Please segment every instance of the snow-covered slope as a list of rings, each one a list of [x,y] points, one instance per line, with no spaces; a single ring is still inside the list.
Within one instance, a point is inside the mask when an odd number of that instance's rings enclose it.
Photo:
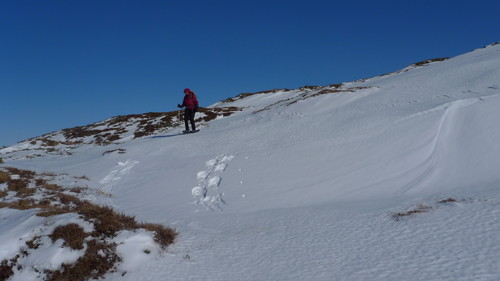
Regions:
[[[174,126],[158,126],[149,134],[131,136],[140,126],[131,121],[121,135],[101,145],[87,139],[69,143],[63,131],[26,141],[0,151],[5,166],[84,177],[86,186],[96,191],[89,198],[98,203],[108,205],[140,219],[175,227],[180,234],[177,242],[164,253],[148,259],[139,259],[140,266],[125,262],[129,268],[126,275],[108,274],[108,280],[478,280],[500,280],[500,125],[500,45],[496,44],[447,60],[429,61],[387,75],[336,85],[275,90],[251,94],[242,94],[209,107],[207,111],[228,113],[204,121],[200,133],[179,136],[181,128],[173,112]],[[4,233],[16,223],[2,223],[0,230]],[[0,215],[6,218],[14,211],[2,209]]]

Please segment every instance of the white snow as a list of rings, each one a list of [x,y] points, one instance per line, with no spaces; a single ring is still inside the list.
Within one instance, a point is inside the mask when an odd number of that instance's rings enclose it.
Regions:
[[[181,234],[165,253],[158,250],[149,232],[122,232],[118,238],[118,251],[124,259],[117,273],[108,274],[106,280],[434,280],[500,280],[500,59],[500,45],[493,45],[448,60],[387,75],[343,84],[339,89],[328,87],[257,94],[213,106],[237,106],[245,109],[229,117],[213,120],[197,134],[178,136],[174,130],[156,136],[124,141],[112,148],[123,148],[127,153],[102,155],[109,147],[85,145],[72,149],[72,155],[46,155],[33,159],[5,158],[2,165],[86,177],[88,186],[110,196],[94,196],[95,202],[108,204],[140,220],[172,226]],[[46,223],[32,212],[0,209],[0,260],[11,257],[28,238],[50,232],[36,230]],[[56,252],[56,243],[41,253],[56,259],[50,266],[75,258],[76,253]],[[420,205],[428,206],[427,211],[395,218],[396,214],[418,209]],[[24,153],[11,148],[3,148],[0,154]],[[34,256],[24,264],[36,265],[41,262]],[[26,268],[14,278],[33,272]],[[440,202],[452,197],[454,202]],[[323,89],[331,92],[320,95]],[[16,147],[30,147],[21,143]]]

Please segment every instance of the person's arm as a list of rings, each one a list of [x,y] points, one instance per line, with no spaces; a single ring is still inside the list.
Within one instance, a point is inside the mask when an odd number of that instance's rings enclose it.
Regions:
[[[186,96],[185,98],[184,96],[183,103],[182,104],[178,104],[178,106],[176,107],[181,108],[185,106],[185,104]]]

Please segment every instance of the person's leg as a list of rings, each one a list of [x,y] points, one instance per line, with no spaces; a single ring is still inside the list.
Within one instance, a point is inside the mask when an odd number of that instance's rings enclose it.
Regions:
[[[185,132],[189,132],[189,119],[190,121],[189,114],[189,110],[187,109],[185,109],[184,114],[185,128]]]
[[[195,131],[196,129],[194,117],[195,117],[195,110],[193,109],[189,111],[191,111],[191,113],[190,118],[192,130]]]

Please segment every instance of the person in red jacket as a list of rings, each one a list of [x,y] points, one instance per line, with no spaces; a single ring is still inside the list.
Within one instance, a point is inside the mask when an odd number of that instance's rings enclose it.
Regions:
[[[185,120],[185,131],[182,133],[197,132],[194,119],[195,115],[195,113],[198,109],[198,101],[196,95],[188,88],[187,87],[184,91],[185,95],[182,104],[178,104],[179,109],[180,108],[185,107],[184,122]],[[192,131],[189,131],[189,121],[191,124]]]

